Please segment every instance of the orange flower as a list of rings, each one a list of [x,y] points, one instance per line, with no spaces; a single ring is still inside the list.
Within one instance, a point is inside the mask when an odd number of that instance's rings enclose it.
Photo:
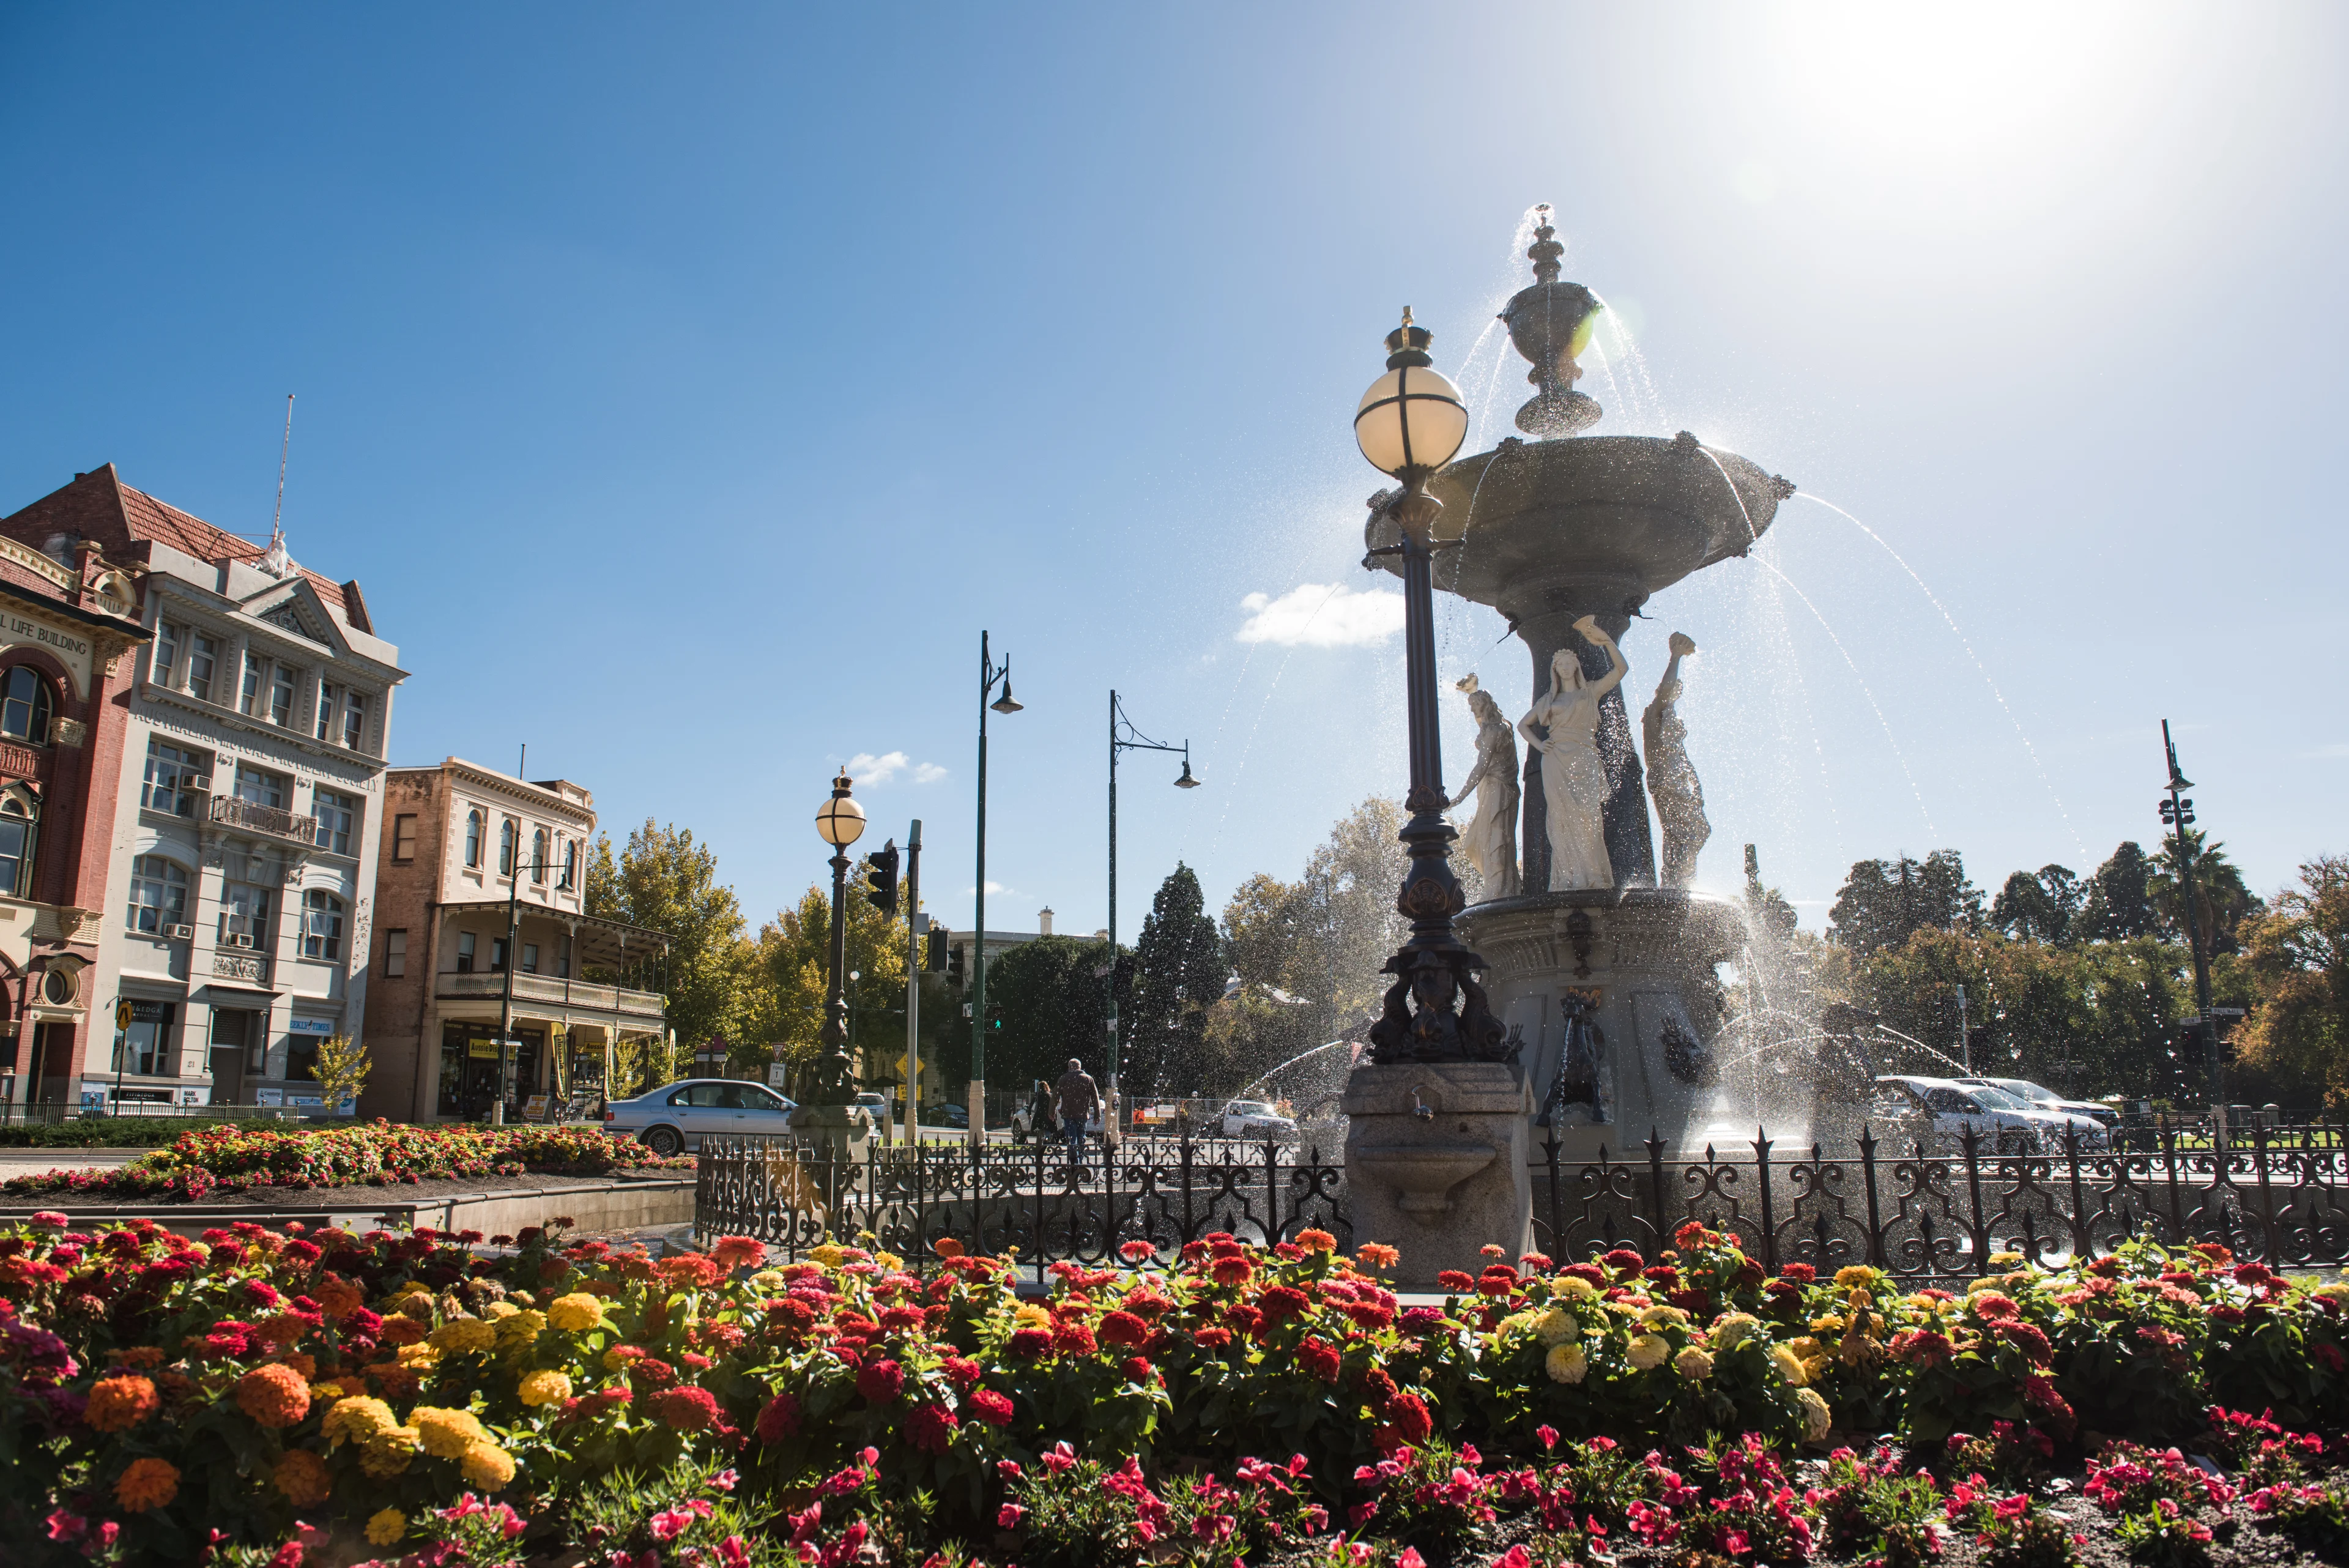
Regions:
[[[317,1375],[317,1365],[315,1357],[306,1353],[293,1352],[281,1355],[275,1358],[277,1363],[292,1368],[307,1382],[315,1379]]]
[[[1392,1268],[1399,1262],[1400,1252],[1395,1247],[1383,1243],[1371,1242],[1363,1244],[1358,1251],[1358,1261],[1373,1269]]]
[[[256,1367],[239,1379],[234,1392],[238,1407],[263,1427],[275,1428],[289,1427],[304,1419],[311,1402],[306,1381],[295,1368],[276,1363]]]
[[[332,1491],[332,1477],[323,1459],[307,1449],[295,1449],[287,1452],[275,1467],[272,1476],[275,1486],[298,1506],[311,1506],[326,1502]]]
[[[297,1313],[281,1312],[264,1318],[257,1326],[260,1336],[282,1349],[297,1342],[309,1331],[309,1326]]]
[[[84,1417],[94,1429],[109,1433],[128,1430],[153,1414],[160,1403],[154,1382],[143,1376],[118,1373],[99,1380],[91,1389]]]
[[[420,1324],[404,1316],[389,1316],[385,1319],[379,1336],[382,1342],[388,1345],[398,1345],[422,1342],[428,1332]]]
[[[1309,1228],[1299,1232],[1296,1238],[1296,1244],[1309,1252],[1329,1252],[1334,1250],[1337,1241],[1333,1234],[1320,1230]]]
[[[314,1288],[313,1296],[319,1303],[321,1314],[329,1321],[338,1321],[364,1304],[364,1295],[356,1286],[336,1276],[328,1275],[321,1284]]]
[[[150,1368],[162,1365],[165,1359],[165,1352],[159,1346],[142,1345],[114,1353],[114,1358],[119,1365],[130,1367]]]
[[[143,1458],[133,1460],[116,1483],[115,1494],[119,1502],[128,1511],[143,1511],[161,1508],[169,1504],[176,1495],[180,1473],[175,1467],[160,1459]]]

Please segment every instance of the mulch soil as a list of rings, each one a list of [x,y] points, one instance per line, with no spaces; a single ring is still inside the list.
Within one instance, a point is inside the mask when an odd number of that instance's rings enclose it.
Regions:
[[[566,1176],[544,1173],[456,1178],[330,1187],[250,1186],[233,1193],[218,1188],[192,1203],[145,1198],[98,1201],[66,1192],[36,1196],[0,1194],[0,1216],[12,1216],[48,1210],[90,1218],[182,1208],[351,1212],[375,1204],[400,1206],[484,1193],[570,1190],[585,1185],[690,1179],[691,1171],[663,1170],[642,1172],[617,1171],[595,1176]]]

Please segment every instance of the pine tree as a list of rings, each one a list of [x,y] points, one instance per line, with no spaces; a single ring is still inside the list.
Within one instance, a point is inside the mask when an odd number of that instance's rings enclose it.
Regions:
[[[1222,941],[1215,921],[1206,913],[1204,896],[1195,873],[1180,862],[1157,890],[1135,948],[1136,971],[1132,1022],[1126,1026],[1129,1064],[1123,1067],[1131,1093],[1187,1092],[1198,1069],[1208,1009],[1222,994],[1226,974]]]
[[[2160,924],[2148,895],[2151,863],[2138,844],[2125,840],[2088,880],[2085,904],[2079,920],[2080,935],[2092,941],[2118,941],[2155,935]]]

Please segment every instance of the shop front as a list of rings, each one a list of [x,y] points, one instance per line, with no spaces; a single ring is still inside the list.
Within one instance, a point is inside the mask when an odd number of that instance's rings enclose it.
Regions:
[[[520,1044],[506,1054],[502,1082],[497,1025],[492,1022],[444,1022],[437,1109],[440,1118],[490,1121],[494,1106],[502,1098],[507,1122],[521,1122],[530,1096],[538,1093],[539,1067],[546,1036],[543,1025],[517,1025],[512,1037]]]

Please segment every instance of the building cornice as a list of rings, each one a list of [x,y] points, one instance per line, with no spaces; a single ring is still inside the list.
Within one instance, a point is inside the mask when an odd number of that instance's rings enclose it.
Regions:
[[[545,815],[558,815],[586,830],[592,830],[597,821],[592,806],[584,805],[559,793],[453,757],[440,764],[388,768],[388,773],[445,774],[459,778],[476,788],[523,803]]]
[[[337,649],[293,634],[252,612],[247,604],[179,576],[158,571],[148,576],[150,597],[173,599],[194,610],[218,618],[273,653],[285,654],[288,662],[331,663],[376,680],[387,689],[405,681],[410,672],[368,657],[347,647]],[[317,598],[316,587],[305,580],[288,586],[288,597],[305,589]]]
[[[140,698],[150,702],[179,708],[230,730],[239,731],[283,743],[311,755],[357,766],[372,774],[388,771],[382,758],[316,740],[292,729],[264,722],[230,707],[197,698],[191,694],[143,680],[137,686]]]

